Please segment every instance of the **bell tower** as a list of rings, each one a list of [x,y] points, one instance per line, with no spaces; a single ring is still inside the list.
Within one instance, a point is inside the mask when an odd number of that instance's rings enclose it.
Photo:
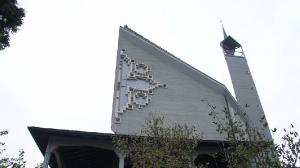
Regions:
[[[248,118],[248,126],[258,129],[258,131],[264,135],[266,139],[272,139],[269,129],[259,97],[245,56],[243,49],[240,43],[239,43],[232,37],[227,35],[225,31],[223,25],[222,27],[223,31],[224,39],[220,44],[222,48],[229,71],[231,78],[236,98],[239,105]]]

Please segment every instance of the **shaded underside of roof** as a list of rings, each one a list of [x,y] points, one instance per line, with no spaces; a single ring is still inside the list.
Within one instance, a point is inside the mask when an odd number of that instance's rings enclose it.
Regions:
[[[111,142],[112,138],[114,134],[106,133],[89,132],[70,130],[57,129],[49,128],[31,127],[27,127],[43,155],[45,154],[45,151],[47,147],[48,141],[50,137],[55,137],[70,138],[88,140],[99,140],[99,142]]]
[[[105,133],[87,132],[81,131],[67,130],[47,128],[32,127],[28,127],[30,132],[41,152],[44,156],[50,138],[66,138],[70,140],[70,146],[59,146],[56,150],[59,154],[59,156],[63,163],[65,167],[78,168],[87,168],[112,167],[116,167],[118,160],[116,155],[114,151],[105,149],[99,148],[94,147],[87,143],[80,146],[72,146],[72,139],[88,141],[91,140],[96,141],[100,143],[106,144],[106,142],[112,143],[113,134]],[[49,165],[53,168],[58,168],[58,163],[57,159],[54,154],[51,154],[50,162]]]
[[[76,168],[91,168],[110,167],[117,167],[118,163],[118,159],[114,151],[97,148],[93,147],[85,146],[65,146],[63,147],[59,147],[57,150],[59,153],[65,167]],[[56,168],[57,166],[57,162],[54,157],[51,156],[52,159],[50,161],[51,168]]]
[[[32,127],[28,127],[28,129],[39,148],[42,154],[44,155],[47,147],[48,141],[50,137],[59,137],[72,139],[95,140],[99,141],[99,143],[104,142],[112,142],[112,138],[118,134],[105,133],[89,132],[72,130],[56,129],[50,128]],[[201,144],[203,144],[199,146],[213,146],[217,143],[223,142],[225,141],[209,140],[201,140]],[[130,137],[129,135],[120,135],[118,136],[123,136]]]

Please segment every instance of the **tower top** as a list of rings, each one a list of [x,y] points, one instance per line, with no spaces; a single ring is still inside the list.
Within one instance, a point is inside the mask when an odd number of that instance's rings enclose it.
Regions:
[[[223,24],[222,22],[222,27],[224,38],[225,39],[228,37],[224,28]]]
[[[241,47],[241,45],[233,38],[229,35],[228,36],[224,28],[223,23],[222,25],[222,29],[224,37],[224,39],[220,44],[223,49],[228,50],[234,50]]]
[[[236,97],[237,102],[241,108],[247,118],[248,126],[257,130],[263,136],[263,140],[273,140],[269,130],[266,119],[264,120],[265,116],[254,82],[241,45],[233,38],[229,35],[227,35],[222,24],[222,28],[224,37],[220,44],[222,48],[229,71],[233,86]]]

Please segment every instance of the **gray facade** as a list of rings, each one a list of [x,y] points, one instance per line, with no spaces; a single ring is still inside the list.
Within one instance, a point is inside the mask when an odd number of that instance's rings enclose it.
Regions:
[[[237,102],[239,106],[240,106],[242,110],[247,116],[249,124],[248,125],[256,129],[264,136],[268,139],[272,139],[266,119],[264,113],[257,91],[254,82],[244,53],[241,45],[234,39],[226,34],[225,30],[223,29],[224,36],[224,40],[220,43],[223,50],[225,58],[229,71],[233,85]]]
[[[209,104],[216,107],[215,111],[219,113],[219,118],[225,118],[223,110],[228,108],[231,121],[238,121],[244,124],[245,129],[249,128],[248,126],[261,129],[266,121],[259,123],[264,114],[248,65],[241,46],[238,42],[224,32],[224,39],[221,44],[230,73],[236,95],[236,99],[233,97],[225,86],[202,72],[194,68],[152,42],[125,26],[119,28],[119,36],[115,76],[113,107],[111,122],[111,126],[115,134],[108,134],[89,132],[32,127],[28,128],[35,141],[44,157],[43,168],[47,168],[49,165],[53,168],[111,167],[118,168],[131,168],[130,161],[126,160],[126,156],[115,149],[112,142],[113,137],[117,134],[123,134],[123,136],[139,135],[145,121],[152,113],[165,116],[167,124],[179,123],[195,127],[198,133],[202,135],[195,154],[192,158],[196,165],[210,163],[212,167],[226,167],[226,162],[221,158],[216,159],[210,156],[211,153],[217,153],[220,149],[220,145],[229,145],[224,137],[217,132],[212,117],[208,115],[211,111]],[[268,126],[262,132],[268,140],[272,139]],[[244,111],[246,115],[238,115]]]
[[[112,130],[116,133],[132,135],[139,133],[150,113],[157,113],[164,116],[168,124],[177,123],[191,126],[195,126],[197,131],[202,135],[204,140],[223,140],[224,138],[217,132],[211,116],[208,115],[211,110],[208,104],[216,106],[216,111],[222,115],[224,108],[230,109],[232,114],[240,111],[240,107],[238,106],[236,101],[224,85],[215,80],[202,72],[194,68],[132,30],[125,26],[119,28],[119,36],[117,56],[115,86],[112,117]],[[246,118],[233,116],[235,120],[242,120],[242,122],[247,123]],[[138,68],[140,64],[147,69],[139,70]],[[225,116],[219,116],[221,119]]]

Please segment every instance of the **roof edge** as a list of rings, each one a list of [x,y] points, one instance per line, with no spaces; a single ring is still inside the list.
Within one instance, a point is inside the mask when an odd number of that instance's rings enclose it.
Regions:
[[[120,26],[120,29],[122,29],[134,35],[138,38],[144,41],[155,48],[156,48],[170,57],[177,61],[181,63],[190,69],[203,76],[207,79],[214,83],[215,84],[219,87],[221,87],[225,95],[227,93],[232,100],[238,105],[236,100],[233,95],[232,95],[224,84],[218,81],[201,71],[194,67],[190,65],[184,61],[180,59],[173,54],[164,49],[151,41],[138,33],[135,31],[131,29],[126,25],[123,26],[125,27]]]
[[[222,83],[218,81],[201,71],[190,65],[184,61],[180,59],[173,54],[159,46],[143,36],[131,29],[126,25],[124,27],[120,26],[120,28],[125,30],[133,34],[139,38],[145,41],[154,47],[158,49],[162,52],[176,60],[180,62],[189,68],[199,73],[216,84],[222,87],[222,88],[226,88],[226,86]]]

